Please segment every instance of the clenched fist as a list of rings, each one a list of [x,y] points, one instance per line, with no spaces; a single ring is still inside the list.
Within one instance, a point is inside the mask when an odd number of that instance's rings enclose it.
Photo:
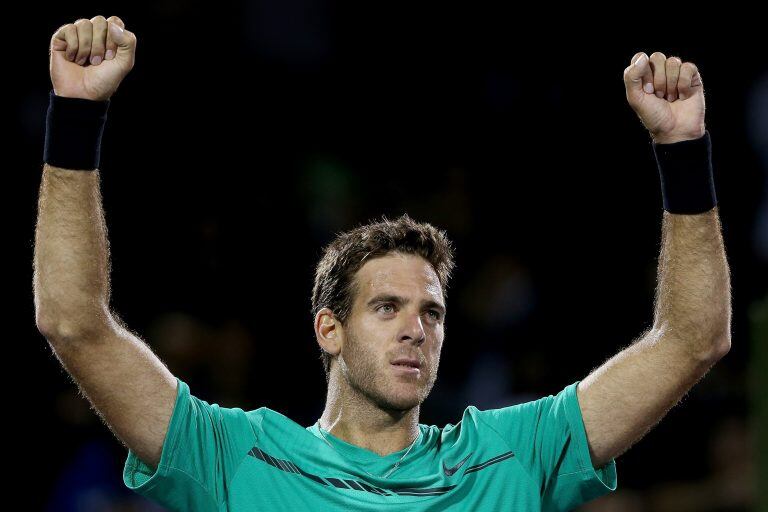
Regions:
[[[702,81],[697,68],[692,62],[683,62],[677,57],[667,58],[663,53],[655,52],[649,57],[643,52],[639,52],[632,58],[631,63],[624,71],[624,78],[627,100],[651,134],[654,141],[660,144],[671,143],[700,138],[705,134],[705,102]]]
[[[65,25],[59,28],[52,37],[50,47],[50,72],[54,93],[59,96],[101,101],[109,99],[134,65],[136,45],[136,36],[125,28],[122,20],[114,15],[107,20],[102,16],[97,16],[89,20],[79,19],[74,23]]]

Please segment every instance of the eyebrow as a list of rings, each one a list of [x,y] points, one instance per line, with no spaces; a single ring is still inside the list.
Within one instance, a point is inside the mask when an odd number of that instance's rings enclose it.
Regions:
[[[377,303],[386,302],[391,302],[400,305],[405,305],[409,303],[410,299],[391,294],[382,293],[375,296],[367,302],[367,307]],[[446,310],[445,306],[435,300],[429,299],[421,302],[421,306],[436,308],[443,314],[445,314]]]

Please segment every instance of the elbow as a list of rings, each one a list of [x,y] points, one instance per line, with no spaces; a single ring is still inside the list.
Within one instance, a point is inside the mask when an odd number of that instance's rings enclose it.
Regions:
[[[731,348],[731,319],[730,308],[729,306],[727,315],[719,325],[719,328],[714,330],[711,340],[713,363],[718,361],[728,354]]]
[[[51,344],[66,343],[70,343],[81,340],[98,338],[98,333],[103,331],[95,325],[86,325],[78,323],[66,321],[61,321],[54,323],[37,323],[38,330]]]
[[[35,320],[37,329],[40,334],[48,340],[52,341],[59,338],[61,330],[60,323],[55,316],[46,310],[41,310],[41,308],[36,308]]]
[[[671,326],[667,323],[657,322],[654,326],[654,337],[660,339],[667,339],[674,343],[686,347],[687,356],[693,358],[697,363],[707,367],[711,366],[727,355],[731,347],[730,322],[726,322],[726,326],[724,327],[702,329],[697,327],[690,327],[682,328]],[[699,326],[704,322],[700,322],[695,325]]]
[[[731,348],[731,338],[730,333],[726,333],[728,334],[717,338],[715,345],[715,359],[718,360],[722,358],[727,355]]]
[[[109,311],[105,308],[97,313],[58,315],[54,315],[38,309],[36,313],[36,326],[39,332],[51,343],[63,343],[80,340],[93,339],[98,339],[110,324],[110,318]]]
[[[724,332],[712,337],[708,344],[706,346],[700,353],[698,358],[705,363],[712,366],[714,364],[727,355],[731,347],[731,339],[730,332]]]

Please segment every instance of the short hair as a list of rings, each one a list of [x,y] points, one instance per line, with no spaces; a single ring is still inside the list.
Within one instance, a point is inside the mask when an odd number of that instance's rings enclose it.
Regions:
[[[421,256],[431,264],[437,275],[445,297],[449,279],[455,265],[453,244],[448,238],[445,232],[428,223],[415,221],[405,213],[395,220],[388,220],[384,215],[380,221],[372,221],[345,232],[341,232],[323,249],[321,258],[316,267],[311,301],[313,319],[322,308],[329,308],[343,325],[348,320],[355,297],[355,274],[369,260],[395,252]],[[325,372],[327,383],[329,381],[332,356],[321,348],[321,358]]]

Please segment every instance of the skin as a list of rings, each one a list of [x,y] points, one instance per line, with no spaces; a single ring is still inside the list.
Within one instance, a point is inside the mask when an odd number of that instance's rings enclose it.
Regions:
[[[152,468],[158,463],[177,392],[175,377],[136,334],[129,331],[110,307],[109,246],[101,198],[98,172],[74,172],[45,164],[43,168],[36,226],[33,282],[36,324],[60,361],[114,434]],[[663,214],[662,239],[653,327],[583,380],[577,388],[594,465],[599,467],[622,453],[650,429],[730,347],[730,278],[716,209],[697,215]],[[408,447],[418,433],[419,408],[436,381],[444,333],[444,313],[438,321],[429,310],[444,308],[443,294],[433,268],[421,257],[393,254],[367,261],[356,275],[358,288],[351,315],[343,326],[329,310],[320,311],[314,320],[317,343],[334,356],[325,410],[320,425],[343,440],[383,455]],[[50,73],[56,95],[102,101],[110,98],[135,62],[136,38],[117,17],[97,17],[62,26],[51,37]],[[657,143],[671,143],[700,137],[704,132],[704,90],[695,65],[638,52],[623,74],[629,103]],[[389,362],[400,354],[418,357],[423,366],[419,377],[396,374]],[[399,302],[374,308],[366,303],[381,292],[400,297]]]
[[[384,455],[409,447],[417,435],[420,405],[428,396],[436,380],[444,334],[445,305],[441,286],[433,267],[422,257],[408,254],[391,253],[366,262],[355,276],[357,290],[350,315],[344,326],[327,307],[318,312],[315,319],[315,329],[317,340],[321,347],[333,356],[326,405],[320,420],[320,426],[342,440]],[[391,361],[401,356],[417,359],[421,365],[419,376],[404,375],[392,367]]]
[[[659,254],[653,326],[632,344],[594,371],[578,385],[577,394],[581,406],[593,464],[598,468],[623,453],[653,427],[731,347],[731,297],[730,276],[721,231],[718,208],[709,211],[693,215],[674,214],[664,211],[662,222],[662,246]],[[641,52],[636,54],[623,74],[628,102],[646,127],[656,143],[672,143],[699,138],[705,133],[704,115],[705,107],[703,86],[696,66],[675,57],[667,58],[657,51],[649,57]]]
[[[122,80],[134,66],[137,40],[136,35],[126,29],[123,22],[117,15],[106,19],[102,16],[97,16],[89,20],[79,19],[75,23],[63,25],[52,36],[50,44],[50,72],[54,93],[59,96],[103,101],[109,99],[114,93]],[[91,65],[85,67],[86,62]]]
[[[109,246],[100,191],[100,171],[75,172],[45,164],[43,168],[39,197],[35,240],[33,284],[36,324],[63,366],[114,434],[142,460],[153,468],[157,465],[176,397],[176,381],[173,375],[140,338],[126,328],[116,314],[109,309]],[[50,69],[53,88],[56,95],[101,101],[108,99],[133,66],[137,39],[118,17],[98,17],[61,26],[52,36],[50,50]],[[85,57],[94,64],[84,68]]]

